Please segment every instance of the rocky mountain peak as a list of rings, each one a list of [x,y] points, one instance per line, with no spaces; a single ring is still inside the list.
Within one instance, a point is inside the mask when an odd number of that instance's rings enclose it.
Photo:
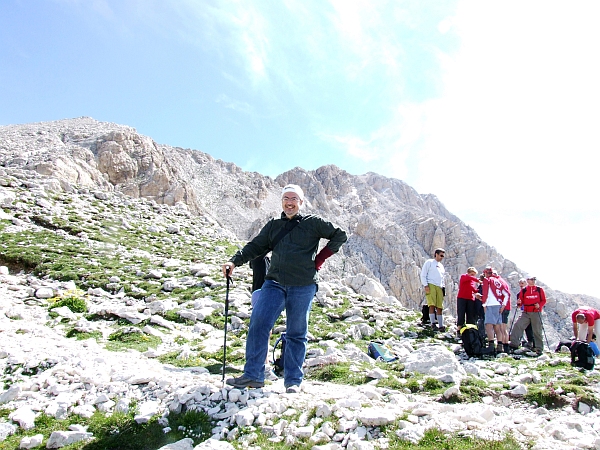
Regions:
[[[130,127],[83,118],[0,127],[0,164],[8,168],[35,172],[54,180],[66,191],[73,190],[74,186],[118,192],[134,198],[145,198],[167,205],[185,204],[190,213],[207,215],[241,239],[247,239],[256,234],[267,218],[280,213],[280,188],[291,182],[302,186],[306,194],[306,211],[319,214],[341,225],[350,232],[350,239],[323,274],[342,277],[361,273],[376,279],[407,308],[417,308],[423,297],[418,275],[421,266],[437,247],[445,247],[447,257],[444,263],[448,273],[448,312],[455,314],[455,298],[459,276],[471,265],[481,270],[485,265],[493,265],[510,283],[515,293],[518,279],[523,273],[514,262],[507,260],[490,245],[482,241],[475,231],[446,209],[433,194],[421,195],[403,181],[372,173],[353,175],[332,164],[308,171],[297,166],[273,179],[255,172],[245,172],[233,163],[221,161],[199,151],[158,144]],[[566,319],[570,311],[581,303],[596,304],[596,300],[583,296],[574,296],[554,291],[543,283],[557,308],[548,311],[548,318],[554,328],[565,334],[570,333]]]
[[[0,381],[0,440],[3,448],[54,448],[94,440],[98,448],[123,448],[123,439],[143,440],[130,432],[152,430],[164,449],[206,449],[261,448],[261,441],[284,448],[304,446],[316,449],[360,449],[391,448],[399,440],[416,444],[428,433],[438,433],[436,441],[503,439],[511,448],[553,449],[598,447],[598,372],[571,368],[569,354],[548,351],[538,358],[500,354],[483,359],[470,359],[457,339],[453,317],[457,278],[469,266],[495,265],[514,288],[521,271],[452,214],[432,195],[421,195],[401,181],[370,173],[356,177],[331,164],[312,171],[296,168],[272,179],[200,152],[159,144],[128,127],[81,118],[47,123],[0,127]],[[226,368],[228,375],[240,375],[251,308],[251,271],[246,265],[238,268],[229,290],[220,272],[222,264],[273,215],[279,215],[281,186],[290,182],[301,185],[307,194],[306,210],[329,218],[349,230],[350,239],[340,252],[326,262],[311,313],[305,380],[300,393],[287,394],[282,378],[273,378],[261,389],[241,391],[221,383],[224,326],[228,328]],[[418,306],[423,296],[418,278],[421,265],[439,245],[447,249],[447,332],[437,334],[418,325]],[[551,351],[570,330],[570,313],[576,305],[595,300],[559,293],[546,286],[549,300],[544,315],[544,338]],[[397,359],[391,362],[377,361],[366,353],[373,340],[387,345]],[[286,330],[284,319],[272,330],[275,336]],[[197,424],[203,418],[210,420],[203,430]],[[230,306],[228,319],[224,318],[225,302]]]

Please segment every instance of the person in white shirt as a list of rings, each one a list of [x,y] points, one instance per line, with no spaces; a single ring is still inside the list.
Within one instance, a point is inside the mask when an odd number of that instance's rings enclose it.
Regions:
[[[445,255],[445,250],[442,248],[437,248],[434,253],[434,258],[426,261],[422,268],[420,278],[425,291],[431,324],[432,329],[437,329],[443,332],[445,328],[442,315],[444,291],[445,287],[444,279],[445,271],[443,264],[441,262]],[[438,326],[435,325],[436,313],[437,309],[437,314]]]
[[[483,281],[482,302],[485,309],[485,327],[490,349],[496,350],[494,343],[494,333],[498,341],[498,346],[497,348],[499,352],[509,352],[509,338],[508,333],[503,325],[502,316],[505,308],[510,301],[510,288],[505,280],[495,273],[491,267],[484,268],[485,277]]]

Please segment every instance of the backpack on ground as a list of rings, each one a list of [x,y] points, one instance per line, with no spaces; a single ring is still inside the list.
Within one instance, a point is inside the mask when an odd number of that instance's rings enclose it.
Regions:
[[[283,375],[284,367],[284,362],[286,342],[286,334],[284,331],[280,336],[275,343],[273,350],[274,372],[279,376]],[[275,351],[279,345],[281,343],[281,349],[279,358],[275,358]]]
[[[484,318],[479,318],[477,321],[477,326],[479,334],[482,340],[485,341],[487,334],[485,329],[485,325]]]
[[[390,362],[398,359],[398,357],[394,354],[392,350],[389,346],[375,342],[371,342],[368,346],[368,355],[373,358],[377,360],[381,359],[386,362]]]
[[[570,349],[574,341],[570,340],[560,340],[555,350],[556,353],[559,353],[561,351],[562,347],[566,347]]]
[[[571,365],[577,367],[581,367],[587,370],[592,370],[595,364],[595,360],[593,351],[589,345],[585,342],[579,341],[575,341],[571,346]]]
[[[470,357],[480,357],[486,353],[486,349],[485,342],[480,333],[477,325],[467,324],[460,330],[462,343],[466,353]]]

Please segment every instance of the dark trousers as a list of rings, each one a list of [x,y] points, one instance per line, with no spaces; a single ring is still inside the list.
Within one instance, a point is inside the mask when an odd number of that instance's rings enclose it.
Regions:
[[[422,324],[426,324],[430,322],[429,311],[429,306],[425,305],[424,305],[422,307]],[[434,313],[435,315],[437,321],[437,312]]]
[[[525,330],[525,333],[527,341],[531,346],[533,349],[535,346],[534,335],[533,331],[532,324],[530,323]]]
[[[477,324],[477,305],[475,301],[461,298],[457,298],[457,325],[460,330],[465,324],[465,316],[466,318],[466,323],[471,324]]]

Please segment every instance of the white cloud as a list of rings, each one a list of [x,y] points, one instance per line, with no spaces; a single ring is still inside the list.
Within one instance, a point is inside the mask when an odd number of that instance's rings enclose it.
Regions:
[[[222,104],[226,108],[230,109],[246,114],[250,115],[254,113],[254,108],[248,103],[232,99],[225,94],[221,94],[215,99],[216,103]]]
[[[470,165],[483,185],[500,194],[517,195],[524,191],[536,192],[542,190],[546,195],[538,195],[538,207],[551,209],[557,207],[557,200],[569,209],[581,209],[590,200],[585,193],[596,190],[594,179],[593,150],[600,148],[598,135],[592,125],[599,122],[600,114],[597,105],[600,101],[600,64],[591,57],[600,38],[600,31],[589,31],[588,39],[581,39],[580,23],[572,23],[572,28],[566,27],[571,18],[562,8],[554,8],[552,16],[544,6],[546,22],[531,22],[536,10],[524,11],[500,5],[492,11],[468,2],[469,8],[455,18],[456,27],[462,38],[463,45],[457,57],[446,62],[445,93],[440,101],[429,102],[426,128],[434,130],[423,147],[424,155],[437,154],[449,173],[460,174]],[[438,191],[449,188],[443,180],[433,181],[425,177],[416,181],[419,188],[428,186]],[[460,190],[472,182],[468,177],[459,178],[454,185]],[[572,58],[572,49],[589,56],[581,60]],[[586,72],[585,77],[573,77],[574,72]],[[570,191],[578,192],[577,196],[569,195]]]
[[[579,3],[573,8],[554,2],[498,3],[462,1],[451,24],[460,35],[462,44],[458,54],[451,56],[440,55],[445,72],[443,97],[414,106],[402,106],[413,115],[421,118],[424,139],[419,147],[418,171],[409,171],[408,182],[421,193],[434,192],[449,209],[479,231],[484,239],[525,269],[539,271],[537,275],[551,286],[576,293],[573,284],[568,282],[574,263],[585,260],[591,231],[600,228],[600,203],[596,200],[600,190],[597,185],[595,155],[600,149],[600,136],[596,130],[600,119],[600,61],[594,57],[600,37],[600,30],[595,23],[600,4],[591,2]],[[596,295],[592,288],[578,286],[578,291]],[[399,134],[405,133],[408,123],[399,122]]]

